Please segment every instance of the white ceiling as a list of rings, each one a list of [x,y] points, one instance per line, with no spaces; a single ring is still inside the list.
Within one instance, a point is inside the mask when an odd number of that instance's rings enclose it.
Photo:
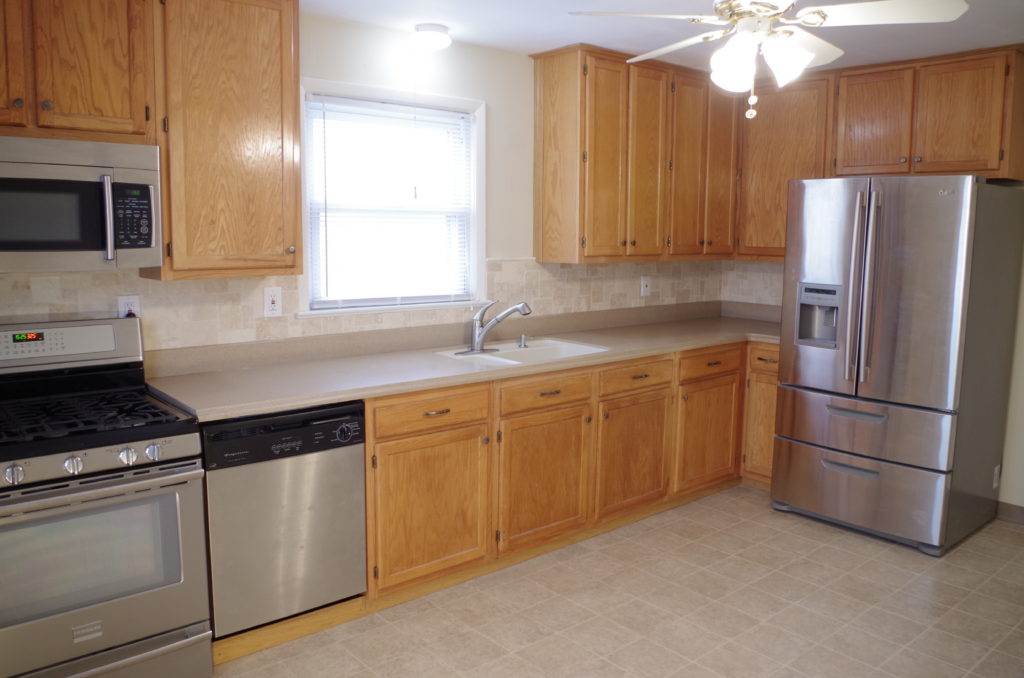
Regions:
[[[530,54],[582,42],[634,54],[639,54],[711,29],[676,20],[569,16],[571,10],[712,14],[713,0],[300,0],[300,11],[409,32],[416,23],[442,23],[449,27],[453,40],[525,54]],[[845,55],[825,68],[844,67],[965,51],[979,48],[1024,42],[1024,0],[967,0],[971,6],[967,13],[953,23],[862,27],[844,27],[813,29],[816,34],[845,50]],[[710,42],[664,56],[663,60],[703,70],[716,47]],[[797,7],[835,4],[849,0],[796,0]]]

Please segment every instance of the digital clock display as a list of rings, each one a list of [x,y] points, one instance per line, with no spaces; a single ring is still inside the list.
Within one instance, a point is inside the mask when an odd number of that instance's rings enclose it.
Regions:
[[[15,344],[44,341],[44,332],[27,332],[23,333],[13,333],[13,341]]]

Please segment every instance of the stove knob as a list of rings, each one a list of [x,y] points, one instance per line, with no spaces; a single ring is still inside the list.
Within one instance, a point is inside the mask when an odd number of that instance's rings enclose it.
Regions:
[[[21,465],[13,464],[4,469],[3,475],[5,482],[9,485],[20,485],[24,480],[25,474],[24,469]]]
[[[134,465],[138,458],[138,454],[134,448],[130,447],[127,447],[120,450],[117,455],[118,460],[125,466],[130,466]]]
[[[84,469],[84,461],[80,456],[72,455],[65,459],[63,466],[65,471],[70,475],[79,475]]]
[[[159,461],[162,457],[162,449],[160,444],[154,443],[148,445],[145,449],[145,456],[152,461]]]

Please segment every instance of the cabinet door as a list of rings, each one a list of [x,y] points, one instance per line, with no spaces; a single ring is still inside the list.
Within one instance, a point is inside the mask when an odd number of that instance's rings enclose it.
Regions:
[[[24,0],[0,0],[0,125],[24,125],[27,119],[28,91],[25,70],[26,57],[25,46]]]
[[[741,131],[738,223],[739,235],[738,253],[744,255],[784,257],[787,208],[788,182],[792,179],[822,178],[824,174],[829,87],[827,78],[791,83],[781,90],[758,92],[757,115],[754,119],[739,121]]]
[[[707,130],[706,178],[704,216],[703,252],[710,254],[732,254],[736,246],[735,226],[737,194],[737,159],[738,125],[745,121],[740,114],[736,96],[724,93],[712,86],[709,90]]]
[[[505,552],[533,545],[583,525],[587,519],[587,471],[589,459],[589,430],[592,425],[589,404],[506,419],[500,422],[501,440],[499,451],[499,551]]]
[[[774,444],[777,380],[774,374],[762,372],[751,372],[748,380],[747,393],[744,405],[744,427],[742,472],[745,477],[750,476],[767,482],[771,479]]]
[[[376,444],[375,492],[377,559],[380,589],[384,589],[432,574],[486,556],[490,533],[488,522],[488,448],[485,443],[486,427],[482,424],[441,432]]]
[[[299,208],[297,43],[294,0],[171,0],[166,13],[172,267],[175,271],[260,270],[265,274],[297,272],[299,265]]]
[[[706,80],[681,74],[674,74],[672,129],[671,189],[670,254],[701,254],[704,249],[704,199],[705,175],[704,168],[707,140],[706,129],[708,98],[708,88]]]
[[[587,54],[586,63],[584,122],[585,128],[584,197],[584,235],[586,241],[585,256],[602,256],[626,254],[626,200],[628,69],[624,62]]]
[[[629,69],[628,202],[627,237],[628,241],[627,252],[634,255],[657,255],[663,251],[668,221],[670,128],[669,123],[671,84],[670,73],[664,69],[647,66],[630,65]]]
[[[734,373],[724,376],[681,384],[678,457],[676,468],[676,490],[686,490],[713,483],[737,475],[737,462],[740,396],[740,374]]]
[[[135,134],[145,134],[147,126],[147,100],[153,90],[154,68],[151,0],[38,0],[32,3],[35,46],[36,107],[38,126],[43,127]]]
[[[883,173],[909,173],[910,163],[914,68],[840,76],[837,105],[836,175]]]
[[[999,169],[1007,63],[1005,56],[994,57],[920,67],[917,74],[916,110],[914,125],[914,171],[931,172],[962,172]]]
[[[665,495],[667,488],[666,462],[669,445],[672,392],[666,388],[648,393],[604,400],[599,405],[599,433],[596,465],[597,477],[596,513],[598,518],[644,503],[656,500]]]

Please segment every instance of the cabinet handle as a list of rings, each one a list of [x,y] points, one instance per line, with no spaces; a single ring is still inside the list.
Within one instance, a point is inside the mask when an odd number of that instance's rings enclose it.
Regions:
[[[920,156],[915,156],[914,158],[914,162],[917,163],[923,162],[922,161],[922,157]]]
[[[23,108],[25,103],[23,98],[18,97],[20,98],[15,98],[12,103],[15,108]]]
[[[627,241],[626,240],[622,240],[621,242],[621,246],[625,246],[627,245]]]
[[[636,375],[631,376],[633,380],[640,380],[645,379],[650,377],[651,375],[647,373],[644,374]]]
[[[771,363],[773,364],[778,362],[778,360],[776,359],[766,358],[758,355],[757,360],[760,361]]]
[[[49,111],[54,109],[54,105],[52,101],[48,100],[46,100],[42,102],[41,106],[43,110]]]
[[[435,411],[430,411],[424,412],[424,416],[428,417],[444,415],[451,412],[450,408],[446,408],[441,410]]]
[[[699,239],[699,245],[704,246],[705,244],[705,240],[701,239],[700,241]]]
[[[901,156],[899,159],[899,163],[904,164],[902,163],[907,163],[908,158],[905,156]]]
[[[558,395],[561,393],[561,389],[555,389],[557,390],[541,392],[539,394],[540,397],[544,397]]]
[[[630,244],[635,247],[637,245],[637,241],[636,240],[632,240]]]
[[[296,251],[296,247],[294,246],[289,246],[286,251],[289,254],[294,254]]]
[[[719,360],[715,360],[717,361],[710,361],[706,363],[708,367],[721,365],[723,361]]]
[[[609,419],[610,415],[610,413],[606,412],[603,415],[603,419]]]

